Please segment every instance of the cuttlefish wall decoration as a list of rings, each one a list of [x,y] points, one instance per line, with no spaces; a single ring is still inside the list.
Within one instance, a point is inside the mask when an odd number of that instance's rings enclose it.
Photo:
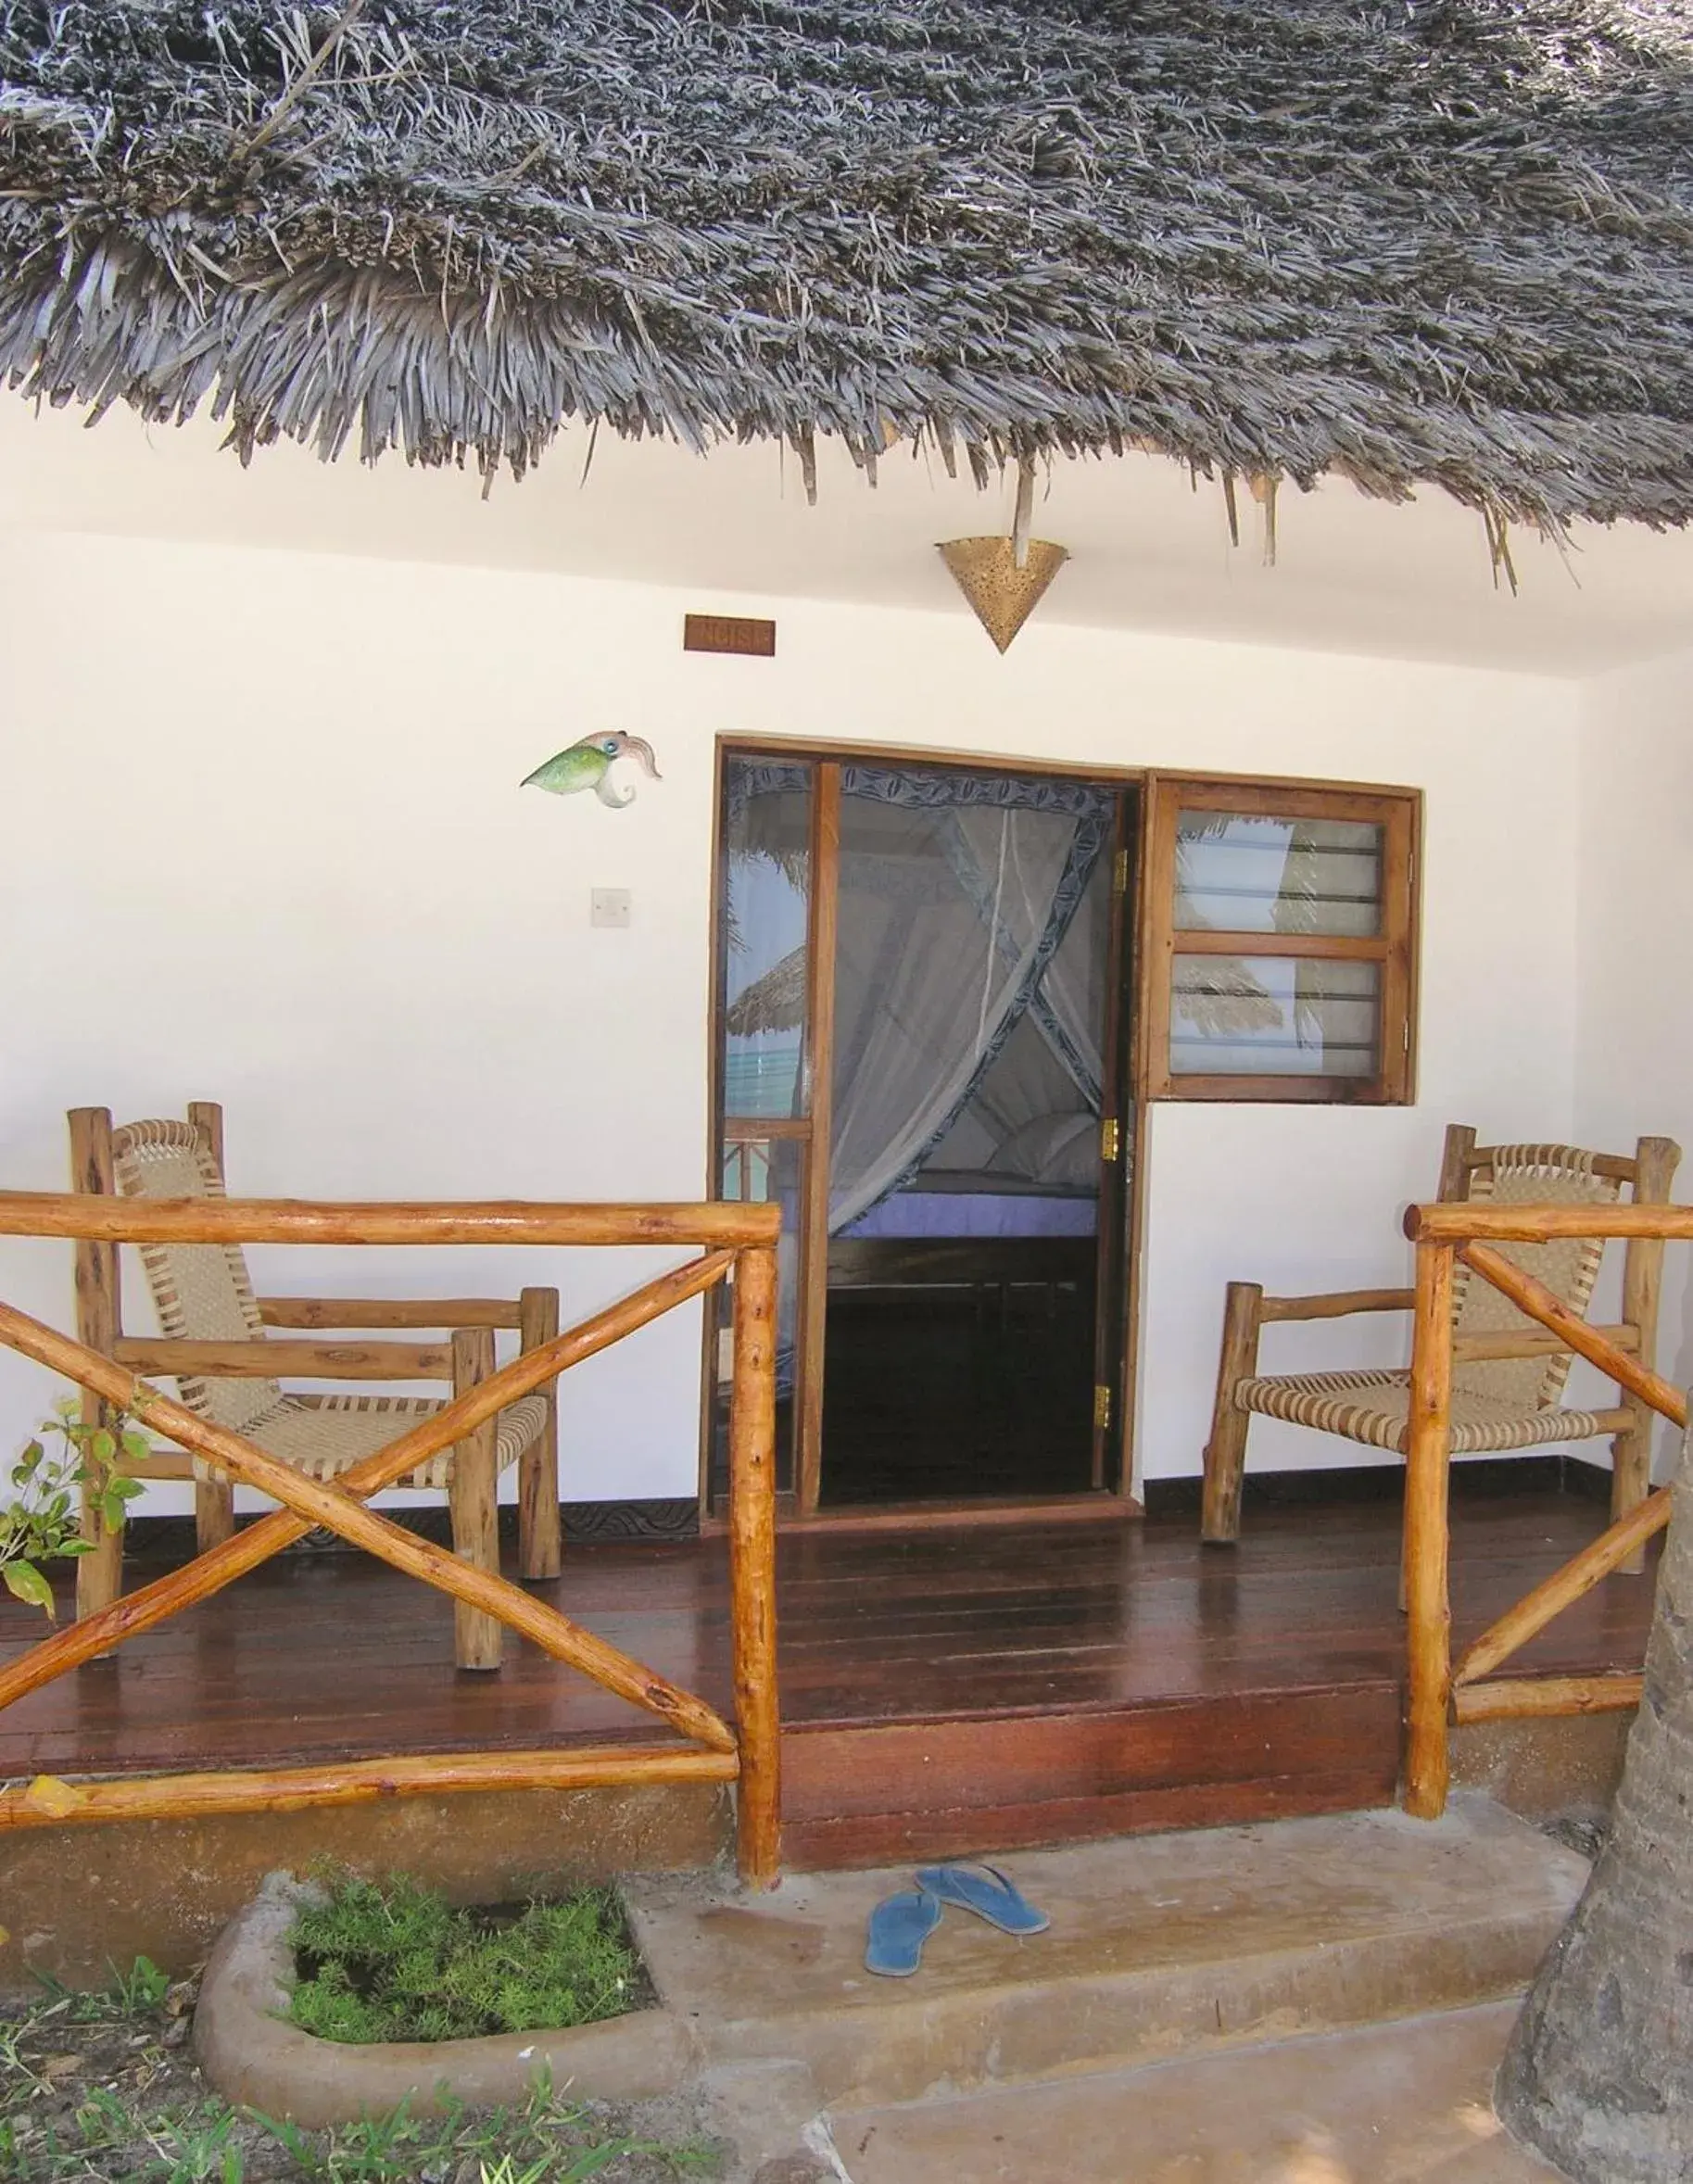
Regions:
[[[554,755],[524,778],[521,786],[534,786],[559,796],[592,789],[602,802],[613,809],[623,809],[636,799],[633,786],[620,789],[611,775],[613,763],[624,756],[635,758],[651,778],[661,779],[651,747],[643,739],[620,732],[587,737]]]

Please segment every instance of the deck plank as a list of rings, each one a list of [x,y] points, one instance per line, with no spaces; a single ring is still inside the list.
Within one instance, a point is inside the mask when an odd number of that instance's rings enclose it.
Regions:
[[[1405,1630],[1396,1604],[1399,1513],[1390,1501],[1255,1511],[1237,1550],[1201,1550],[1193,1519],[790,1534],[780,1544],[779,1622],[790,1856],[839,1863],[967,1849],[991,1818],[999,1843],[1383,1802],[1392,1795]],[[454,1672],[450,1605],[439,1596],[356,1554],[294,1552],[183,1616],[0,1713],[0,1776],[167,1771],[651,1736],[651,1720],[512,1640],[498,1678]],[[572,1550],[561,1579],[535,1588],[579,1621],[726,1712],[731,1701],[726,1546],[711,1539],[672,1544],[619,1543]],[[1603,1527],[1603,1509],[1584,1497],[1538,1491],[1458,1497],[1453,1530],[1454,1639],[1461,1643]],[[1613,1575],[1516,1659],[1520,1671],[1576,1673],[1638,1667],[1651,1611],[1651,1580]],[[27,1610],[0,1604],[0,1652],[26,1644],[40,1629]]]

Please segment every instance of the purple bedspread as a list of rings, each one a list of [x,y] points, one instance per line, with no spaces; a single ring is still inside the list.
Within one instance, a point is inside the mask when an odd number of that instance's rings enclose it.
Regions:
[[[853,1239],[1089,1237],[1096,1232],[1097,1200],[1088,1195],[1044,1196],[1026,1192],[1009,1194],[948,1191],[904,1191],[884,1200],[840,1233]]]

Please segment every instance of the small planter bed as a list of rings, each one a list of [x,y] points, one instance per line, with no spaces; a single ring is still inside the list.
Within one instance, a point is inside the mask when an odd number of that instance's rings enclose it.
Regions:
[[[536,2030],[564,2030],[610,2019],[652,2004],[653,1997],[615,1894],[607,1888],[583,1890],[562,1900],[483,1909],[451,1907],[436,1893],[398,1877],[384,1885],[351,1877],[336,1883],[322,1900],[302,1902],[292,1934],[297,1980],[291,1998],[291,2021],[318,2038],[345,2044],[455,2040]]]
[[[345,1882],[332,1891],[275,1873],[221,1937],[208,1965],[194,2026],[195,2048],[206,2077],[229,2100],[312,2129],[331,2127],[406,2106],[412,2115],[438,2112],[451,2105],[522,2107],[539,2088],[555,2087],[579,2100],[623,2102],[664,2099],[683,2091],[691,2077],[696,2043],[690,2028],[656,2002],[614,1895],[589,1890],[563,1901],[463,1913],[409,1885]]]
[[[524,2184],[706,2184],[720,2172],[719,2150],[701,2137],[689,2111],[675,2102],[610,2107],[588,2103],[573,2089],[537,2089],[510,2107],[444,2104],[429,2115],[405,2108],[330,2128],[311,2128],[229,2102],[208,2087],[188,2047],[195,1983],[171,1983],[144,1958],[107,1992],[95,1995],[49,1988],[33,2001],[0,2002],[0,2177],[22,2184],[480,2184],[483,2178]]]

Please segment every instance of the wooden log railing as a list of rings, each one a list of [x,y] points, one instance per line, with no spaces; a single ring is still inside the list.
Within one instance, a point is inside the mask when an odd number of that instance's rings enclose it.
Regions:
[[[0,1791],[0,1828],[302,1808],[398,1794],[544,1786],[569,1788],[681,1780],[736,1781],[739,1867],[750,1886],[773,1886],[779,1867],[780,1766],[775,1611],[775,1337],[777,1207],[752,1205],[317,1204],[292,1201],[118,1199],[89,1194],[0,1193],[0,1234],[138,1243],[686,1245],[702,1252],[566,1332],[537,1327],[522,1355],[496,1370],[492,1329],[511,1323],[506,1307],[470,1300],[414,1307],[420,1327],[458,1316],[460,1346],[480,1345],[460,1395],[332,1481],[311,1479],[136,1378],[137,1363],[166,1372],[223,1370],[212,1345],[125,1341],[111,1357],[0,1303],[0,1342],[76,1382],[231,1480],[257,1488],[282,1505],[177,1569],[0,1662],[0,1709],[211,1595],[320,1525],[451,1597],[458,1613],[491,1618],[663,1723],[674,1735],[662,1744],[373,1758],[320,1766],[80,1782],[50,1778]],[[729,1532],[735,1723],[516,1584],[420,1538],[366,1506],[371,1496],[484,1430],[518,1397],[551,1389],[561,1372],[732,1277],[733,1290]],[[309,1373],[315,1344],[277,1343],[276,1357]],[[396,1344],[411,1365],[433,1351]],[[271,1324],[323,1325],[271,1312]]]
[[[1637,1404],[1686,1429],[1688,1405],[1680,1391],[1634,1356],[1633,1328],[1595,1328],[1496,1248],[1500,1242],[1538,1243],[1558,1238],[1612,1238],[1693,1241],[1693,1206],[1497,1206],[1484,1201],[1412,1206],[1405,1230],[1416,1247],[1415,1310],[1408,1426],[1404,1567],[1409,1661],[1404,1797],[1408,1812],[1434,1819],[1445,1810],[1449,1780],[1450,1725],[1506,1718],[1578,1714],[1631,1708],[1639,1702],[1643,1680],[1637,1673],[1561,1677],[1498,1677],[1493,1672],[1604,1577],[1636,1561],[1647,1541],[1669,1522],[1670,1491],[1648,1492],[1588,1546],[1520,1599],[1452,1661],[1448,1582],[1448,1500],[1454,1337],[1451,1307],[1458,1265],[1486,1281],[1548,1334],[1490,1339],[1490,1356],[1573,1352],[1595,1366]]]

